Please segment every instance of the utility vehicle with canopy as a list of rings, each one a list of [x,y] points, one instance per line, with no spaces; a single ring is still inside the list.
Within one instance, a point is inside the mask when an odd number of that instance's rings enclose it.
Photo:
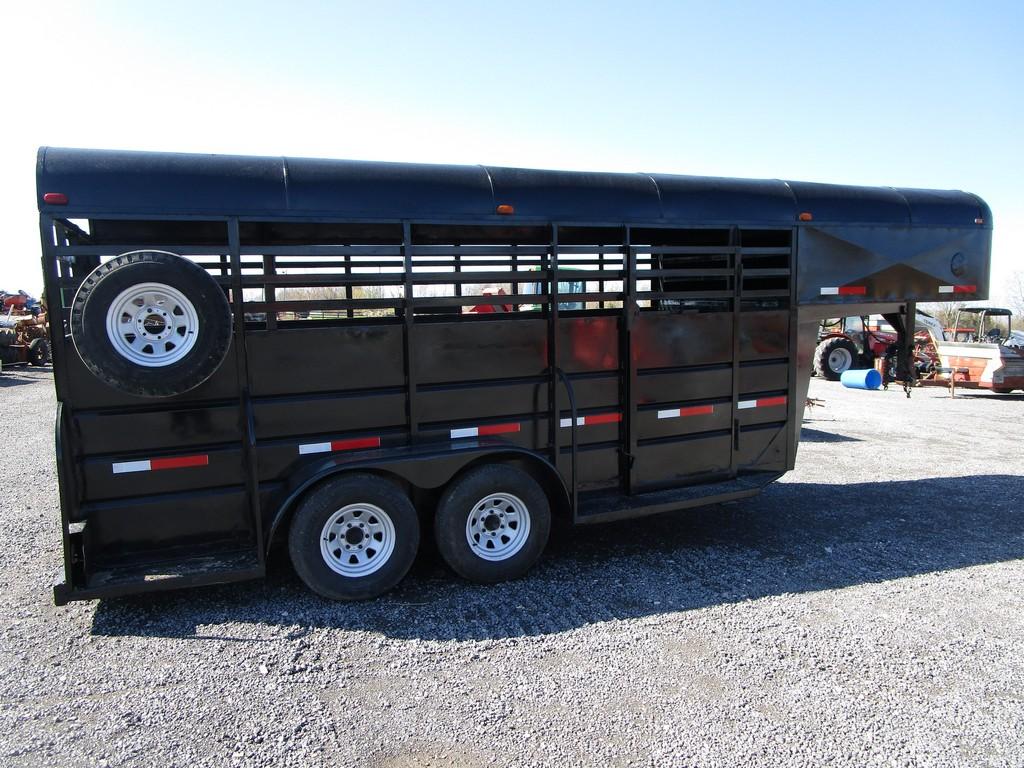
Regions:
[[[940,365],[955,379],[956,386],[991,390],[1003,394],[1024,389],[1024,339],[1013,330],[1012,311],[1007,308],[972,306],[960,308],[955,317],[954,326],[947,334],[947,340],[936,341],[936,350]]]

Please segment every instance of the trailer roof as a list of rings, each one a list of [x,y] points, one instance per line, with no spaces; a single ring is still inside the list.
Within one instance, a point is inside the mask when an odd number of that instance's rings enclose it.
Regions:
[[[812,214],[814,223],[946,226],[991,226],[990,210],[980,198],[965,192],[656,174],[594,173],[477,166],[437,165],[340,160],[75,149],[42,147],[37,157],[37,197],[40,210],[66,215],[233,215],[266,217],[293,216],[388,219],[413,219],[547,221],[590,223],[642,222],[685,225],[700,224],[792,225],[804,211]],[[68,202],[60,206],[44,202],[45,193],[63,193]],[[498,205],[513,206],[513,216],[498,215]]]

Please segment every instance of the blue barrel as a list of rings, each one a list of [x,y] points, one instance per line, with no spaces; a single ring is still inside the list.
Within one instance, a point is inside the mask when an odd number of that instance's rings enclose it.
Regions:
[[[882,377],[878,370],[873,369],[853,370],[848,370],[842,373],[840,379],[842,385],[849,388],[869,390],[877,390],[881,388],[882,384]]]

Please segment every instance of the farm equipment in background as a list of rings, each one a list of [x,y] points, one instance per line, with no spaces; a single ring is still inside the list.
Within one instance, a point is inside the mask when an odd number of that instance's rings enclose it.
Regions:
[[[0,304],[3,316],[23,316],[28,315],[37,316],[45,311],[42,302],[21,289],[15,293],[10,293],[0,288]]]
[[[982,388],[1005,394],[1017,390],[1024,390],[1024,334],[1012,329],[1012,310],[995,307],[964,307],[958,311],[953,328],[945,335],[949,338],[934,342],[941,375],[951,379],[957,387]],[[1004,329],[1001,323],[1002,318],[1007,323]]]
[[[958,312],[952,327],[944,329],[938,320],[925,312],[917,311],[912,350],[915,383],[951,385],[958,387],[990,389],[1002,394],[1024,389],[1024,333],[1012,328],[1012,310],[995,307],[964,307]],[[897,372],[897,331],[880,316],[853,316],[823,321],[814,358],[814,369],[818,376],[837,381],[844,371],[855,368],[879,367],[885,383],[903,379]]]
[[[841,318],[831,318],[822,322],[814,358],[814,373],[831,381],[838,381],[845,370],[874,367],[876,360],[887,359],[883,376],[890,380],[895,380],[895,356],[898,332],[880,316],[852,316]],[[933,316],[917,310],[913,349],[914,368],[918,379],[931,377],[938,359],[935,349],[935,340],[945,338],[941,325]]]
[[[0,318],[0,364],[6,366],[27,364],[41,367],[50,361],[50,351],[48,325],[44,309],[40,302],[23,291],[13,294],[0,291],[4,311]]]

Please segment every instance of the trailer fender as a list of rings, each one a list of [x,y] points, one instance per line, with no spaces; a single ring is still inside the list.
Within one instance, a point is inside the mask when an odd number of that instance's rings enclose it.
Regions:
[[[343,472],[359,470],[377,472],[403,481],[418,488],[428,490],[442,487],[456,475],[471,466],[490,461],[516,460],[527,466],[549,494],[553,509],[570,510],[569,492],[559,473],[546,457],[500,438],[489,437],[476,440],[462,440],[339,454],[304,463],[289,478],[287,495],[274,512],[265,538],[267,552],[299,500],[308,490],[323,480]]]

